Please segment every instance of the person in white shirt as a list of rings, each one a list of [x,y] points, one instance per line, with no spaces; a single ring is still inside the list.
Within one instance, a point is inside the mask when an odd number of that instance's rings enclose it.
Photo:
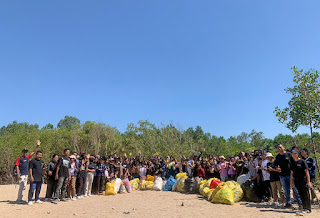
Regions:
[[[263,177],[262,187],[263,189],[262,194],[263,192],[264,200],[267,201],[271,201],[272,199],[272,194],[271,196],[272,190],[271,192],[270,178],[270,174],[266,171],[268,170],[267,165],[269,162],[270,161],[266,159],[266,156],[270,153],[263,153],[262,156],[262,163],[260,167],[259,168],[261,169]]]

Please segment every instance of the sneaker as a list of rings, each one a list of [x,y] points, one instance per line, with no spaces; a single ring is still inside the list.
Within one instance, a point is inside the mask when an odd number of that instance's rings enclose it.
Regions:
[[[80,199],[81,199],[81,196],[78,196],[75,198]]]
[[[89,197],[93,195],[92,194],[88,194]]]
[[[62,198],[61,201],[67,201],[67,199],[66,198]]]
[[[34,204],[32,203],[34,202],[30,201],[29,200],[28,205],[32,206]]]
[[[87,197],[89,195],[85,194],[84,197]]]
[[[71,200],[74,201],[78,199],[76,197],[72,197]]]
[[[84,195],[79,196],[81,197],[82,200],[84,197]]]
[[[57,204],[58,204],[59,200],[60,199],[56,199],[52,201],[52,203]]]
[[[42,204],[44,202],[39,199],[36,201],[35,202],[35,203]]]

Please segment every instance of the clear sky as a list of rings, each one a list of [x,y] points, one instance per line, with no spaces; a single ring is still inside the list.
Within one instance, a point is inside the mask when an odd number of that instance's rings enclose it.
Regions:
[[[283,125],[279,123],[273,113],[275,106],[285,107],[290,96],[283,91],[287,87],[292,85],[291,67],[295,65],[304,69],[315,68],[320,70],[320,20],[319,15],[320,1],[270,0],[197,0],[99,0],[91,1],[85,0],[29,1],[15,0],[0,2],[0,89],[1,93],[0,114],[0,127],[14,121],[36,123],[43,127],[47,122],[55,125],[66,115],[75,116],[83,122],[88,120],[99,121],[115,126],[124,132],[128,123],[146,119],[158,125],[171,122],[185,129],[191,126],[201,125],[205,131],[218,136],[228,137],[253,130],[263,131],[266,137],[273,137],[279,133],[290,133]]]

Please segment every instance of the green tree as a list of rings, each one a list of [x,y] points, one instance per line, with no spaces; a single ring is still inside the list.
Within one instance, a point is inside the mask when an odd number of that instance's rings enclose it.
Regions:
[[[70,129],[68,130],[80,128],[80,120],[78,118],[70,116],[65,116],[64,119],[61,119],[58,124],[57,127],[60,128],[65,128]]]
[[[291,88],[284,89],[286,92],[291,94],[291,98],[288,103],[288,106],[283,109],[276,107],[274,112],[278,118],[279,122],[285,124],[287,128],[291,130],[294,133],[300,126],[304,126],[310,128],[311,143],[313,150],[315,158],[318,171],[320,173],[319,165],[317,158],[316,149],[313,138],[313,128],[319,128],[320,120],[320,105],[320,89],[319,74],[317,70],[311,69],[307,71],[300,70],[296,67],[292,67],[292,72],[294,76],[293,81],[295,85]]]

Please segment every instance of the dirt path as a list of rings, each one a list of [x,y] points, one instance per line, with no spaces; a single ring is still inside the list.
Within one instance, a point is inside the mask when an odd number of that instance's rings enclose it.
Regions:
[[[128,194],[121,194],[114,196],[95,196],[87,197],[83,199],[75,201],[61,202],[57,205],[47,202],[40,204],[36,204],[32,206],[15,204],[18,188],[13,185],[0,186],[0,217],[50,217],[154,217],[158,218],[181,217],[181,218],[192,217],[206,218],[213,217],[222,217],[226,218],[230,217],[239,218],[279,218],[296,217],[295,211],[287,209],[274,209],[268,205],[264,204],[258,204],[245,202],[241,202],[231,206],[230,205],[212,204],[198,195],[189,195],[173,192],[138,191]],[[320,210],[315,208],[311,214],[306,215],[305,217],[320,218]],[[41,198],[45,195],[46,186],[44,185],[41,192]],[[26,201],[28,186],[24,198]],[[124,214],[125,211],[129,211],[129,214]],[[184,206],[180,206],[183,202]]]

